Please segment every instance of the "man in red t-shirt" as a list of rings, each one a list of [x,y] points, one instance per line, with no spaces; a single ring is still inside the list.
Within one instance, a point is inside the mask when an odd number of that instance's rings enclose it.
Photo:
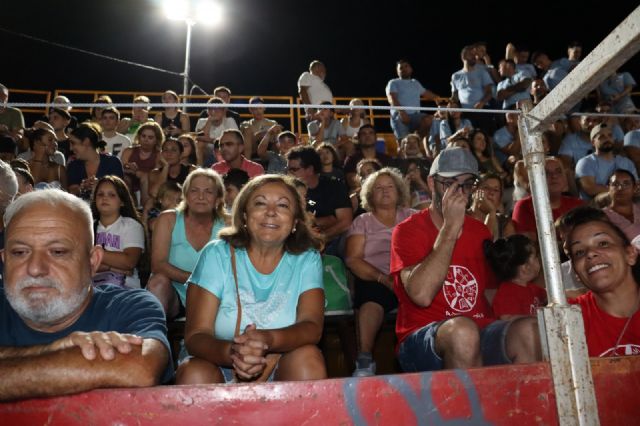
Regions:
[[[222,160],[212,165],[212,169],[222,175],[226,174],[229,170],[234,168],[246,171],[250,178],[264,174],[264,168],[259,164],[245,158],[242,154],[244,151],[244,137],[240,131],[233,129],[224,130],[220,138],[219,143]]]
[[[493,277],[483,253],[483,241],[492,237],[484,224],[466,215],[466,210],[478,173],[477,162],[469,150],[456,147],[442,151],[431,167],[428,184],[434,198],[430,208],[412,216],[395,227],[392,238],[391,272],[394,276],[394,289],[399,301],[396,328],[398,339],[398,358],[404,371],[423,371],[447,368],[463,368],[512,362],[533,362],[541,358],[536,319],[528,317],[507,321],[496,321],[485,295],[486,289],[495,287]]]
[[[580,198],[564,195],[569,189],[567,177],[562,161],[556,157],[546,157],[545,162],[545,170],[550,204],[554,221],[573,208],[585,204]],[[532,197],[530,195],[516,202],[512,215],[512,219],[517,233],[523,234],[537,242],[537,229],[534,212]]]

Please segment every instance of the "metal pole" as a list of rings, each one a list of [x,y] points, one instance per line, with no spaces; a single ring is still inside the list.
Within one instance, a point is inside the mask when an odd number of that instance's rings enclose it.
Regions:
[[[550,303],[538,312],[540,335],[545,359],[550,360],[554,384],[559,425],[599,425],[599,420],[581,312],[577,306],[571,306],[567,304],[561,277],[559,256],[546,179],[544,150],[540,131],[530,133],[531,118],[528,114],[533,104],[529,101],[522,105],[523,113],[519,119],[519,129],[523,154],[528,172],[534,208],[543,268]]]
[[[548,294],[548,300],[550,305],[567,305],[567,302],[561,277],[560,261],[553,218],[549,201],[549,194],[546,180],[545,163],[545,155],[540,132],[529,133],[529,122],[523,118],[531,107],[531,101],[523,107],[523,114],[519,119],[519,131],[523,155],[528,172],[536,221],[537,230],[541,256],[544,261],[544,276]]]
[[[185,20],[187,28],[186,38],[185,57],[185,63],[183,75],[183,101],[186,102],[187,97],[189,94],[189,83],[190,61],[191,39],[192,28],[195,23],[192,19]]]

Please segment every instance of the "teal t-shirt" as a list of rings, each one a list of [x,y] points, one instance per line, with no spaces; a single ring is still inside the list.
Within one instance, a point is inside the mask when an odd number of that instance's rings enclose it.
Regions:
[[[259,273],[252,264],[245,249],[236,249],[236,265],[242,309],[241,332],[250,324],[256,324],[258,329],[276,329],[286,327],[295,323],[299,296],[306,291],[317,288],[323,289],[321,257],[317,251],[311,249],[297,256],[286,252],[273,272],[267,275]],[[215,335],[218,339],[229,340],[233,338],[237,319],[236,290],[232,271],[229,247],[225,241],[217,240],[207,244],[203,249],[193,272],[188,281],[190,285],[198,285],[215,295],[221,301],[215,322]]]
[[[184,221],[184,214],[180,211],[176,211],[176,221],[172,233],[172,237],[169,252],[169,263],[174,266],[185,271],[192,272],[195,266],[199,255],[204,248],[200,251],[196,251],[187,239]],[[183,283],[172,281],[174,287],[183,306],[186,306],[186,285]],[[209,241],[217,239],[218,232],[225,226],[224,221],[220,219],[213,224]]]

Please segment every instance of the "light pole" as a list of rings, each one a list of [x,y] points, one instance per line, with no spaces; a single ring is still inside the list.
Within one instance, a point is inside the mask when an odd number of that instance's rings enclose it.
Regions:
[[[189,83],[190,61],[191,39],[192,29],[195,23],[192,19],[186,19],[185,21],[187,28],[186,38],[185,57],[185,62],[183,76],[183,99],[185,99],[189,93]]]
[[[183,101],[189,94],[189,82],[192,27],[198,22],[209,26],[213,26],[222,22],[222,7],[211,0],[200,0],[194,8],[194,1],[186,0],[165,0],[163,6],[167,18],[174,20],[180,20],[185,22],[187,28],[185,52],[185,63],[183,75]]]

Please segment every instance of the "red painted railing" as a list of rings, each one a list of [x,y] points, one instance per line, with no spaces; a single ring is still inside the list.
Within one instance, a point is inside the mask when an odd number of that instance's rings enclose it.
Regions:
[[[0,425],[27,425],[36,424],[59,425],[119,424],[154,425],[238,424],[247,425],[305,425],[370,424],[393,425],[434,424],[458,424],[462,421],[475,425],[554,425],[558,423],[550,368],[545,362],[522,366],[507,366],[417,374],[390,375],[364,379],[335,379],[312,382],[297,382],[262,384],[183,386],[170,386],[140,389],[97,390],[73,396],[0,404]],[[592,360],[592,367],[601,425],[634,425],[640,418],[640,356]]]

